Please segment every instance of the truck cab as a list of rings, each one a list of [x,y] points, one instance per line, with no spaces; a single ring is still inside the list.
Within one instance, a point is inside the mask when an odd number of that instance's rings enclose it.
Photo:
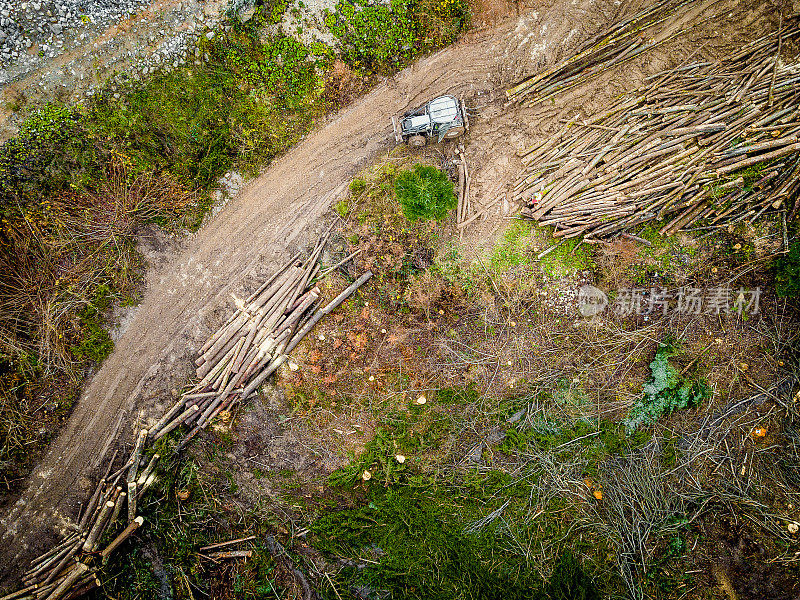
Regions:
[[[463,102],[451,95],[443,95],[414,110],[409,111],[397,117],[392,118],[394,132],[397,143],[405,142],[411,146],[425,146],[429,140],[434,139],[439,142],[446,138],[456,138],[463,134],[469,125],[466,111]]]

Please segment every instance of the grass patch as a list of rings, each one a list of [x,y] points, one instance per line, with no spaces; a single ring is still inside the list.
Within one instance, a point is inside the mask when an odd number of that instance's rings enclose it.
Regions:
[[[800,295],[800,242],[793,242],[790,247],[789,253],[776,259],[773,264],[775,276],[775,286],[777,294],[782,297],[796,297]]]
[[[531,234],[534,226],[528,221],[514,221],[505,231],[502,239],[493,250],[487,265],[495,272],[502,272],[514,267],[531,264],[533,256],[532,244],[533,240]]]
[[[587,244],[582,244],[579,239],[571,238],[560,243],[556,248],[541,259],[540,263],[543,272],[551,277],[564,276],[571,276],[581,271],[593,271],[596,267],[593,247]]]
[[[79,314],[79,318],[82,329],[82,339],[80,344],[71,347],[71,351],[76,357],[101,363],[113,350],[114,344],[109,334],[103,327],[103,312],[108,309],[111,301],[111,290],[104,284],[99,287],[92,300]]]
[[[355,0],[351,2],[339,1],[333,11],[326,11],[324,22],[337,41],[337,47],[344,61],[359,74],[390,73],[400,68],[422,53],[452,43],[469,24],[469,8],[466,0],[423,0],[419,3],[408,0],[391,0],[389,4],[372,3],[365,0]]]
[[[474,533],[464,532],[469,518],[481,513],[480,503],[451,490],[432,486],[425,489],[405,487],[374,490],[360,507],[323,516],[312,525],[315,546],[332,555],[351,558],[358,566],[345,568],[339,574],[340,583],[380,593],[389,592],[392,597],[447,600],[474,598],[520,599],[553,598],[591,599],[600,598],[589,577],[571,553],[565,552],[558,559],[550,581],[544,582],[521,556],[507,553],[493,527]]]

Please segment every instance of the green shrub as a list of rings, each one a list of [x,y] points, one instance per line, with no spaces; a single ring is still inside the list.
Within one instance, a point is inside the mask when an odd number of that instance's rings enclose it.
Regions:
[[[366,0],[343,1],[337,3],[335,12],[326,14],[325,24],[338,41],[343,60],[358,71],[368,72],[398,69],[403,63],[414,55],[415,42],[418,36],[418,26],[413,18],[411,1],[407,0],[391,0],[390,4],[373,4]]]
[[[1,204],[4,211],[11,203],[7,200],[13,196],[16,202],[38,202],[41,197],[70,185],[84,184],[92,162],[97,160],[96,150],[82,129],[80,112],[63,106],[47,105],[24,121],[17,136],[8,140],[0,148],[0,195],[5,197]]]
[[[634,404],[624,422],[627,434],[631,434],[640,427],[652,425],[664,414],[670,415],[674,410],[698,405],[711,394],[705,382],[698,380],[694,381],[683,378],[677,370],[669,364],[669,358],[673,356],[676,351],[673,343],[668,341],[659,345],[654,360],[650,363],[651,377],[644,387],[644,396]]]
[[[416,165],[413,170],[400,173],[395,182],[395,191],[399,202],[407,219],[414,221],[422,219],[427,220],[435,219],[440,220],[444,219],[449,211],[457,206],[457,201],[454,191],[454,186],[445,173],[432,166]]]
[[[441,47],[454,41],[458,34],[466,28],[469,22],[469,8],[466,0],[391,0],[388,4],[366,0],[339,0],[334,12],[326,12],[324,23],[337,40],[342,59],[358,73],[392,72],[400,68],[422,52]]]
[[[800,242],[795,242],[791,245],[789,253],[778,258],[774,264],[776,293],[782,297],[795,297],[800,296]]]

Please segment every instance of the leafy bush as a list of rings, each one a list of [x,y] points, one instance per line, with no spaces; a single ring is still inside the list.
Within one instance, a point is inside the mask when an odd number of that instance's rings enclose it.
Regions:
[[[664,414],[670,415],[674,410],[695,406],[709,397],[710,392],[704,381],[693,381],[683,378],[675,368],[669,364],[669,360],[676,352],[674,345],[668,341],[659,345],[654,360],[650,363],[651,377],[644,387],[644,396],[633,405],[627,418],[623,421],[629,436],[639,427],[652,425]]]
[[[457,200],[454,191],[454,186],[445,173],[432,166],[415,165],[414,169],[400,173],[395,182],[395,190],[399,202],[407,219],[414,221],[422,219],[427,220],[435,219],[440,220],[444,219],[448,211],[457,207]]]
[[[63,106],[48,105],[34,113],[23,123],[17,136],[10,139],[0,147],[0,196],[5,196],[1,209],[5,210],[11,196],[17,203],[26,204],[29,200],[38,201],[41,196],[69,185],[77,185],[86,182],[87,171],[97,159],[96,150],[81,128],[81,113]]]
[[[358,71],[365,71],[369,72],[397,68],[414,54],[414,44],[417,37],[417,25],[413,19],[410,0],[391,0],[389,5],[372,3],[367,0],[341,0],[337,3],[335,12],[326,14],[325,23],[333,35],[338,39],[343,60]]]
[[[794,242],[790,247],[789,253],[778,258],[774,264],[776,293],[782,297],[795,297],[800,296],[800,242]]]
[[[334,12],[326,12],[325,24],[338,41],[338,48],[345,63],[359,73],[389,72],[398,69],[421,52],[448,44],[467,26],[469,19],[468,6],[466,0],[430,0],[419,2],[412,0],[390,0],[389,5],[367,0],[339,0]]]

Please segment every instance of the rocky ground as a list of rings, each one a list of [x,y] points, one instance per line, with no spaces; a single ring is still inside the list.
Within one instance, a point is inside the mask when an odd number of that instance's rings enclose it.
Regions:
[[[138,79],[151,73],[204,58],[192,50],[198,37],[206,35],[210,40],[227,16],[247,20],[253,15],[253,8],[244,3],[221,0],[54,0],[15,3],[1,0],[0,8],[0,139],[6,139],[15,133],[20,122],[31,109],[53,100],[73,102],[92,94],[97,87],[113,77]]]

